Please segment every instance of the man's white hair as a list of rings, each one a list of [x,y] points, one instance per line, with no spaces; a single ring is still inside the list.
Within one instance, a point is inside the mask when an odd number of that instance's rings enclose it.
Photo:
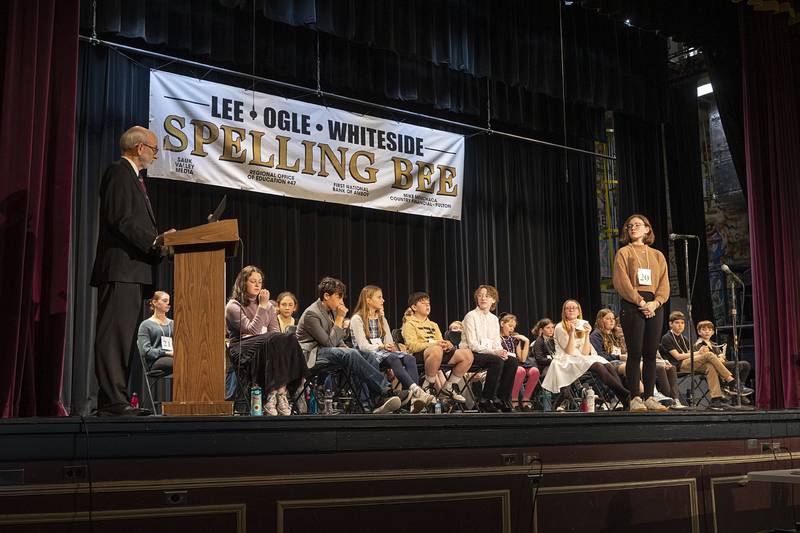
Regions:
[[[139,126],[133,126],[124,133],[123,134],[120,139],[120,146],[122,153],[126,153],[134,149],[138,144],[147,144],[149,136],[152,132],[146,128]]]

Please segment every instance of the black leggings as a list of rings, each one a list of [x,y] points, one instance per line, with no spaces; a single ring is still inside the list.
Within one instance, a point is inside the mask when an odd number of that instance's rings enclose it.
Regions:
[[[656,358],[661,336],[661,332],[663,324],[663,306],[657,309],[653,318],[645,318],[636,305],[622,299],[620,318],[628,350],[628,358],[626,362],[626,381],[633,389],[632,396],[639,396],[637,383],[642,380],[644,388],[643,398],[646,399],[652,396],[655,388],[656,366]],[[654,301],[654,293],[642,292],[641,296],[646,301]],[[643,362],[643,367],[640,372],[640,362]]]
[[[663,366],[657,366],[656,373],[656,381],[659,391],[665,395],[675,400],[679,399],[679,391],[677,383],[677,368],[673,365],[668,369]]]
[[[616,369],[610,365],[608,365],[597,362],[592,364],[589,370],[593,375],[612,390],[620,401],[624,403],[630,398],[630,392],[625,387],[617,374]]]

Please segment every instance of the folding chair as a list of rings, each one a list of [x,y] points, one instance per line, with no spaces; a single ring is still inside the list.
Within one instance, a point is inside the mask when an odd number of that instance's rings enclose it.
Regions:
[[[342,406],[342,412],[352,414],[371,412],[373,407],[369,396],[367,394],[363,404],[360,398],[360,388],[351,372],[346,368],[338,365],[322,364],[312,368],[304,383],[303,387],[300,387],[292,399],[293,412],[299,415],[298,403],[301,397],[305,397],[307,392],[313,391],[316,403],[316,411],[321,414],[325,410],[320,404],[321,398],[325,398],[326,388],[330,386],[333,401]]]
[[[701,373],[695,372],[694,395],[696,405],[705,407],[710,404],[709,391],[705,375]],[[678,372],[678,387],[682,402],[686,405],[690,405],[688,401],[691,380],[691,376],[690,372]]]
[[[160,409],[165,398],[171,398],[172,373],[161,369],[149,370],[143,354],[137,350],[144,377],[144,394],[142,399],[153,414],[158,415],[162,414],[161,410],[156,408],[156,402]],[[159,394],[158,402],[154,399],[153,388],[158,386]]]

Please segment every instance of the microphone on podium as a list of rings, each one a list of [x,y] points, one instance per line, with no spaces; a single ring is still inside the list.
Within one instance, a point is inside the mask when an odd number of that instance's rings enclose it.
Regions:
[[[732,279],[738,283],[743,286],[745,285],[741,278],[732,271],[729,266],[723,263],[721,266],[721,270],[727,275],[731,277]]]
[[[669,237],[670,241],[681,240],[698,239],[698,235],[684,234],[677,234],[673,233],[669,235]]]

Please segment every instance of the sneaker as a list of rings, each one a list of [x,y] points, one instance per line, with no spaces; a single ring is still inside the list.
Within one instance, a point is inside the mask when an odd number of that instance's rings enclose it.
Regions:
[[[373,414],[378,414],[391,413],[396,411],[400,409],[401,405],[401,400],[398,396],[389,394],[385,394],[380,396],[377,401],[380,405],[373,410]]]
[[[429,405],[436,402],[436,397],[426,392],[420,387],[415,387],[411,394],[411,413],[418,413],[424,409]],[[413,405],[422,401],[422,406],[417,408]]]
[[[724,402],[724,400],[720,397],[713,397],[710,401],[708,408],[710,410],[720,411],[728,409],[728,404]]]
[[[742,386],[740,392],[736,386],[736,381],[735,379],[729,382],[723,382],[722,385],[724,391],[730,395],[733,396],[740,394],[743,396],[751,395],[754,389]]]
[[[273,391],[268,394],[266,401],[263,406],[263,413],[269,415],[273,416],[277,416],[278,412],[276,407],[277,399],[277,391]]]
[[[413,389],[412,394],[412,399],[420,399],[424,401],[426,406],[427,405],[435,402],[435,397],[418,386]]]
[[[647,411],[664,412],[668,410],[668,408],[662,404],[652,396],[643,402],[643,403]]]
[[[283,416],[291,416],[292,412],[291,406],[288,400],[287,393],[281,393],[277,395],[277,406],[276,404],[277,414]]]
[[[670,408],[678,410],[687,408],[687,406],[683,405],[679,399],[674,399],[674,403],[672,404]]]
[[[463,403],[467,401],[464,396],[460,394],[458,390],[453,386],[449,387],[445,386],[440,392],[439,395],[444,398],[456,402]]]
[[[629,412],[647,412],[648,408],[639,396],[634,396],[636,397],[631,398],[630,403]]]
[[[393,390],[390,394],[394,396],[399,398],[402,406],[406,406],[412,398],[411,392],[406,390]]]
[[[424,411],[428,404],[426,400],[421,398],[412,398],[410,402],[410,409],[409,409],[412,414],[416,414]]]

